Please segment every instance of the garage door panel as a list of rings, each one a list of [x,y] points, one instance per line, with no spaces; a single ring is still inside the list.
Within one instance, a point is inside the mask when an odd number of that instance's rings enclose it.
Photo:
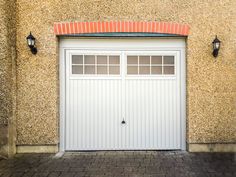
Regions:
[[[74,80],[70,80],[69,89],[69,110],[67,113],[68,118],[66,122],[67,135],[66,138],[66,148],[69,150],[78,150],[76,149],[84,150],[107,149],[118,147],[120,146],[119,137],[121,137],[121,131],[117,125],[120,125],[121,109],[121,80],[102,80],[98,79],[94,80],[78,79],[79,80],[72,79]]]
[[[158,149],[162,150],[173,149],[181,149],[181,143],[180,92],[180,53],[177,51],[109,51],[72,50],[68,52],[66,59],[66,93],[65,150],[133,150]],[[121,120],[125,121],[124,125]]]
[[[163,80],[134,80],[126,80],[126,96],[125,94],[126,99],[125,103],[126,103],[125,117],[127,121],[127,125],[129,130],[127,133],[127,142],[130,148],[134,149],[138,148],[143,149],[179,149],[180,147],[179,141],[180,131],[179,127],[176,126],[179,119],[179,114],[177,106],[178,103],[176,97],[177,87],[177,83],[175,79]]]

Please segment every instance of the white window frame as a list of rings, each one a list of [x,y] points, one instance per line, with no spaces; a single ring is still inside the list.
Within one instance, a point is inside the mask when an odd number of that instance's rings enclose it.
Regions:
[[[175,51],[131,51],[125,52],[125,63],[127,63],[127,56],[130,55],[135,56],[133,55],[144,56],[158,56],[156,55],[165,56],[174,56],[174,66],[175,74],[154,74],[156,75],[149,74],[145,75],[133,74],[127,74],[127,67],[126,65],[125,72],[126,73],[125,75],[126,79],[176,79],[177,66],[178,54],[179,51],[177,50]],[[163,58],[162,59],[163,61]],[[139,67],[139,64],[138,65]]]
[[[70,75],[70,79],[121,79],[122,73],[122,53],[119,51],[102,51],[84,50],[68,50],[70,60],[69,63],[70,68],[68,68],[69,70]],[[112,55],[119,56],[120,58],[120,65],[119,63],[120,70],[120,74],[72,74],[72,55],[101,55],[114,56]],[[108,70],[109,68],[110,64],[109,66],[108,64]],[[96,66],[96,62],[94,65]],[[83,63],[83,67],[85,66]]]
[[[84,75],[93,76],[119,76],[120,74],[120,70],[122,69],[119,70],[119,74],[109,74],[109,68],[112,67],[119,67],[120,69],[120,64],[121,56],[119,55],[113,55],[115,54],[109,55],[104,55],[106,54],[101,55],[95,54],[94,55],[88,54],[90,55],[84,54],[70,54],[70,63],[71,67],[70,74],[73,76],[86,76]],[[83,68],[83,73],[81,74],[73,74],[73,72],[72,70],[73,66],[82,66]],[[73,56],[82,56],[83,58],[83,63],[81,64],[73,64]],[[85,67],[88,66],[94,66],[95,68],[95,73],[93,74],[85,74]],[[94,64],[85,64],[85,56],[93,56],[95,57]],[[103,64],[98,64],[97,61],[97,57],[99,56],[106,56],[107,58],[107,63]],[[110,57],[112,56],[118,56],[119,58],[119,64],[110,64]],[[107,73],[105,74],[99,74],[97,73],[97,69],[99,66],[103,67],[107,67]]]
[[[130,54],[126,55],[126,71],[126,76],[156,76],[154,77],[161,76],[175,76],[176,74],[176,55],[163,55],[157,54],[153,55],[149,54],[133,55],[128,55]],[[174,58],[174,64],[164,64],[164,57],[166,56],[173,56]],[[169,66],[173,67],[174,65],[174,74],[164,74],[164,68],[165,66]],[[162,60],[162,64],[152,64],[152,56],[160,56]],[[139,60],[140,62],[140,57],[142,57],[143,56],[148,56],[150,60],[150,63],[148,64],[142,64],[140,65]],[[129,56],[133,56],[138,57],[138,58],[137,64],[128,64],[128,58]],[[148,74],[140,74],[140,66],[142,67],[149,67],[150,69],[150,73]],[[128,67],[137,67],[138,69],[138,73],[136,74],[128,74]],[[162,69],[162,73],[160,74],[152,74],[152,67],[161,67]]]

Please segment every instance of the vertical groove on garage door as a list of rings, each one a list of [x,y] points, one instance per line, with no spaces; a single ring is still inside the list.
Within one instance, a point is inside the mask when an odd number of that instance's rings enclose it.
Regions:
[[[126,106],[125,115],[127,122],[127,128],[126,143],[129,149],[180,149],[180,130],[179,126],[176,126],[179,121],[179,110],[176,105],[179,105],[176,98],[177,90],[177,83],[176,79],[157,80],[157,79],[144,80],[136,79],[130,79],[126,81],[126,102],[125,100]]]

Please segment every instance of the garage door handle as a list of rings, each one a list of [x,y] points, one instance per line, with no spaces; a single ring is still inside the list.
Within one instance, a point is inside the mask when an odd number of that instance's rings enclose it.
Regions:
[[[124,120],[120,123],[125,124],[126,122]]]

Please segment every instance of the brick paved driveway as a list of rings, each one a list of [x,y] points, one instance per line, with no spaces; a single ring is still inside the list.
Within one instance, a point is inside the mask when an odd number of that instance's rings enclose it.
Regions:
[[[151,176],[160,177],[205,177],[236,177],[236,156],[232,153],[194,153],[166,151],[136,151],[134,152],[88,152],[66,153],[61,157],[57,158],[52,154],[17,154],[14,158],[7,160],[0,159],[0,176],[9,177],[7,176],[18,177],[37,177],[58,177],[56,176],[65,177],[80,176],[119,177],[126,176],[137,177],[142,176],[147,177]]]

